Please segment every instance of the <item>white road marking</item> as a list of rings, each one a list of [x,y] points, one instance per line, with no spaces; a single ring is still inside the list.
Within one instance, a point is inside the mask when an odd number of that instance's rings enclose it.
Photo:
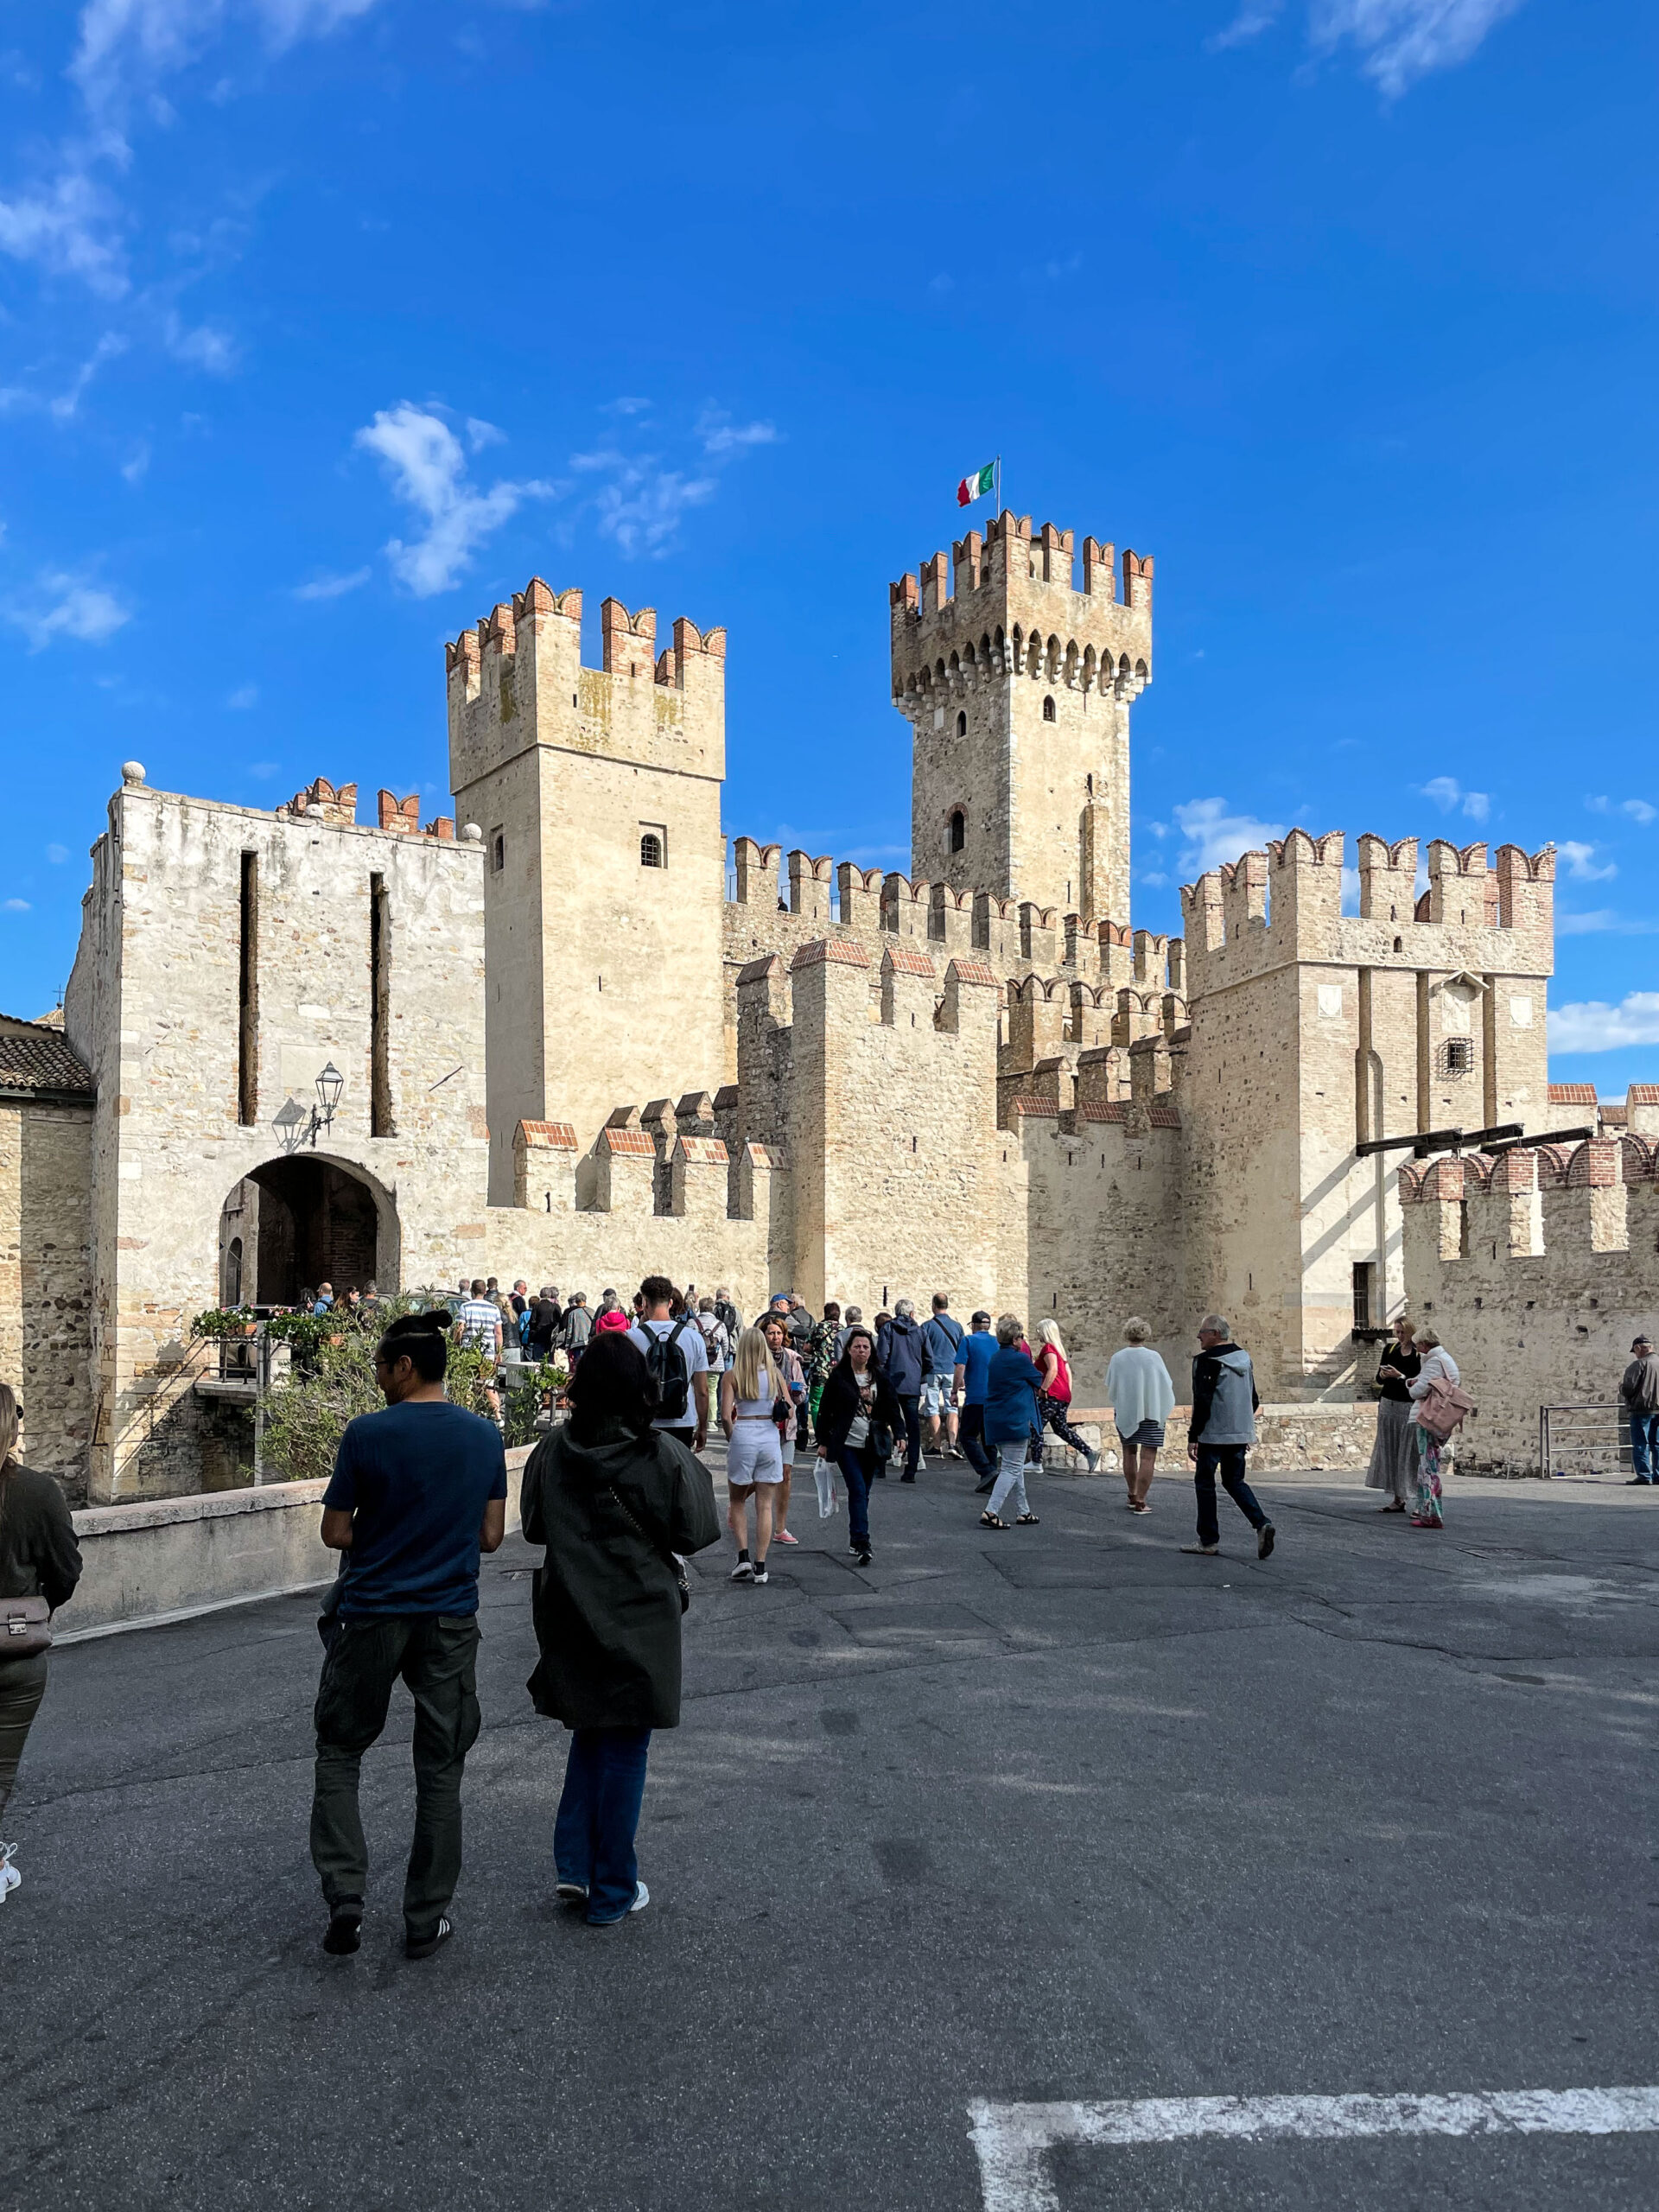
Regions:
[[[1386,2136],[1452,2136],[1549,2133],[1596,2135],[1659,2130],[1659,2086],[1559,2090],[1489,2091],[1441,2094],[1168,2098],[1090,2102],[1018,2103],[976,2102],[969,2107],[970,2133],[980,2164],[984,2212],[1060,2212],[1059,2199],[1045,2168],[1045,2153],[1060,2145],[1116,2146],[1174,2142],[1207,2137],[1247,2141],[1281,2139],[1353,2139]]]

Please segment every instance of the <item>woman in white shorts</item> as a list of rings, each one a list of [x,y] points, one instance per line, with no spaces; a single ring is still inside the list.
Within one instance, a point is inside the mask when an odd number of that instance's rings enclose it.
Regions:
[[[728,1524],[739,1548],[731,1580],[764,1585],[769,1579],[766,1561],[772,1535],[774,1503],[785,1474],[774,1416],[775,1402],[787,1393],[762,1332],[750,1328],[741,1335],[734,1363],[720,1377],[719,1422],[728,1442]],[[753,1560],[748,1547],[748,1506],[754,1500],[755,1540]]]
[[[789,1417],[779,1426],[779,1449],[783,1470],[782,1484],[774,1505],[774,1541],[786,1546],[796,1546],[798,1540],[786,1528],[796,1448],[798,1423],[806,1402],[807,1388],[800,1360],[788,1342],[782,1318],[769,1313],[759,1324],[782,1384],[781,1399],[788,1402]]]

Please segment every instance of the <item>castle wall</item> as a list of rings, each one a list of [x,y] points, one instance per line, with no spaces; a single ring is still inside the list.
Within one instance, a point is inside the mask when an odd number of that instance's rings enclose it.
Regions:
[[[1152,561],[1125,553],[1122,600],[1116,595],[1113,550],[1088,538],[1077,562],[1072,533],[1006,512],[956,544],[950,582],[943,552],[890,587],[893,698],[913,729],[912,861],[914,873],[1098,920],[1129,918],[1128,705],[1151,677]],[[960,847],[950,824],[962,815]]]
[[[1630,1136],[1561,1147],[1520,1148],[1494,1159],[1451,1156],[1402,1168],[1398,1177],[1404,1227],[1406,1286],[1412,1313],[1440,1333],[1480,1411],[1460,1433],[1455,1459],[1465,1468],[1521,1473],[1617,1466],[1617,1390],[1635,1335],[1659,1328],[1659,1189],[1652,1141]],[[1599,1407],[1605,1411],[1578,1430],[1558,1431],[1554,1468],[1541,1471],[1539,1412],[1543,1405]]]
[[[719,810],[724,766],[724,632],[677,620],[672,646],[658,654],[655,612],[603,602],[603,667],[581,665],[581,592],[556,594],[537,580],[447,648],[452,780],[459,810],[483,829],[490,984],[486,1011],[492,1202],[512,1200],[512,1133],[519,1119],[570,1119],[588,1144],[619,1100],[693,1079],[714,1085],[727,1071],[720,955],[724,854]]]
[[[77,1493],[86,1482],[92,1432],[92,1108],[0,1096],[0,1376],[16,1389],[26,1414],[22,1457],[29,1465],[54,1473]]]
[[[485,1207],[483,918],[478,846],[188,799],[129,782],[111,803],[108,831],[96,844],[82,939],[66,1004],[66,1033],[97,1083],[92,1163],[96,1419],[90,1491],[93,1499],[197,1487],[204,1417],[192,1386],[202,1359],[188,1338],[191,1317],[218,1301],[220,1208],[242,1179],[288,1158],[274,1119],[289,1097],[308,1110],[320,1071],[331,1061],[345,1080],[334,1126],[308,1154],[334,1164],[369,1190],[378,1221],[380,1285],[452,1282],[478,1263]],[[385,885],[389,933],[387,1077],[395,1135],[372,1135],[371,876]],[[239,1065],[243,855],[251,854],[257,887],[257,1118],[243,1124]]]
[[[1361,1268],[1369,1272],[1369,1320],[1380,1325],[1402,1303],[1400,1217],[1386,1158],[1355,1159],[1357,1142],[1434,1127],[1541,1126],[1548,1115],[1544,1005],[1552,952],[1553,852],[1528,856],[1506,846],[1489,868],[1485,846],[1430,845],[1427,893],[1416,896],[1417,842],[1359,838],[1360,915],[1341,913],[1342,836],[1291,836],[1183,890],[1191,1014],[1189,1263],[1194,1291],[1248,1330],[1274,1394],[1350,1393],[1362,1379],[1351,1343]]]
[[[1184,1262],[1186,1236],[1184,1142],[1178,1115],[1165,1100],[1154,1122],[1150,1112],[1118,1105],[1066,1114],[1025,1103],[1013,1116],[1030,1178],[1026,1222],[1029,1332],[1046,1317],[1058,1322],[1072,1368],[1074,1399],[1079,1405],[1103,1406],[1105,1368],[1122,1340],[1122,1324],[1134,1314],[1146,1319],[1182,1395],[1192,1339],[1193,1307]]]

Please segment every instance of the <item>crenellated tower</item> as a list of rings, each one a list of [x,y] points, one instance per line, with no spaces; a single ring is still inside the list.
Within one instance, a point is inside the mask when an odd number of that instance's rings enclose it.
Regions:
[[[632,613],[615,598],[601,605],[602,666],[582,664],[582,592],[555,593],[538,579],[446,647],[451,772],[458,813],[484,830],[488,1088],[492,1204],[513,1203],[513,1134],[519,1121],[571,1122],[584,1149],[620,1101],[655,1092],[677,1096],[690,1079],[716,1084],[723,1065],[721,952],[725,865],[719,805],[724,768],[724,631],[675,621],[672,645],[658,652],[654,610]]]
[[[1153,559],[1125,550],[1120,597],[1113,547],[1088,537],[1077,556],[1072,532],[1005,512],[954,545],[950,569],[942,551],[890,587],[893,698],[913,729],[912,876],[1016,899],[1092,924],[1129,919],[1129,707],[1151,677]]]

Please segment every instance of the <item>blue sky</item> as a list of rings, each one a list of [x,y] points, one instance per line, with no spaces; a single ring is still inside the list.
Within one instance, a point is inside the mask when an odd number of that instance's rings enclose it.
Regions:
[[[72,962],[86,850],[125,757],[162,785],[271,805],[315,775],[446,793],[442,642],[537,572],[553,582],[729,627],[728,830],[896,866],[908,853],[908,734],[887,702],[887,583],[956,533],[957,477],[1000,449],[1015,507],[1156,556],[1158,675],[1135,711],[1136,923],[1179,928],[1179,881],[1287,823],[1560,847],[1553,1073],[1613,1092],[1659,1076],[1659,803],[1650,608],[1659,484],[1654,401],[1658,22],[1629,0],[1167,0],[1165,5],[668,6],[358,0],[92,0],[83,10],[11,10],[0,67],[0,653],[8,805],[0,817],[0,1007],[32,1014],[54,1002]]]

